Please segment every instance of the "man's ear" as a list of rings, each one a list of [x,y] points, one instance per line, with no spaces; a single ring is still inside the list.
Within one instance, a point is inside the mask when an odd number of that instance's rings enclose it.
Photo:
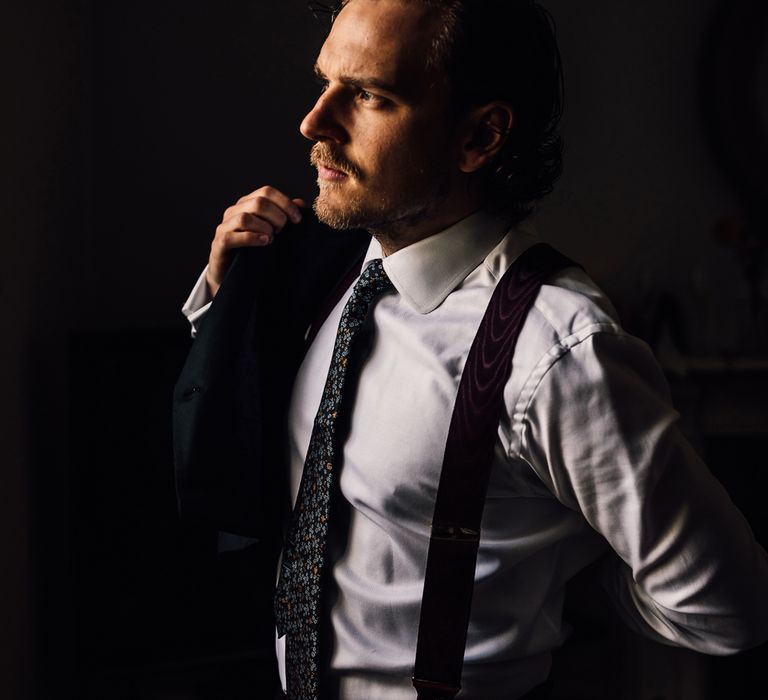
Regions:
[[[465,132],[466,136],[461,145],[461,150],[459,158],[459,170],[465,173],[474,173],[493,160],[504,145],[514,124],[514,110],[507,102],[492,102],[472,110],[467,117]]]

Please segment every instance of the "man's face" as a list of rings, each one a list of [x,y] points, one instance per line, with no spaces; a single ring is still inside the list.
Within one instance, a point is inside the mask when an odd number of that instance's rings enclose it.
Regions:
[[[302,134],[315,142],[310,158],[318,170],[319,194],[314,206],[320,219],[335,228],[365,228],[375,231],[413,225],[434,213],[455,187],[454,147],[447,114],[448,90],[438,71],[425,67],[436,28],[436,16],[421,4],[399,0],[353,0],[339,14],[317,60],[316,70],[324,91],[301,125]]]

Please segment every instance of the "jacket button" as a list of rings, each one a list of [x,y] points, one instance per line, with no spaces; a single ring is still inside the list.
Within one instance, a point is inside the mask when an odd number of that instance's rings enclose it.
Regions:
[[[192,385],[194,386],[189,387],[183,391],[181,399],[188,402],[191,399],[197,394],[201,393],[202,390],[200,386],[196,385]]]

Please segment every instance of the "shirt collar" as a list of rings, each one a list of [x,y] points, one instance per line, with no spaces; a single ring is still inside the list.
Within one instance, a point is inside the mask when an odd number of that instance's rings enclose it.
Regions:
[[[372,238],[363,263],[363,270],[375,259],[383,259],[383,267],[399,294],[419,313],[426,314],[438,307],[445,299],[484,259],[510,228],[508,221],[502,217],[484,210],[480,210],[459,221],[443,231],[411,244],[384,258],[381,247],[376,239]]]

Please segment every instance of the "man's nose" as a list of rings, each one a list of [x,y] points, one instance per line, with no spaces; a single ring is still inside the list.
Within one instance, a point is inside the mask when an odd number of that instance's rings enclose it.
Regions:
[[[300,131],[303,136],[312,141],[330,141],[341,143],[345,140],[345,131],[339,121],[330,91],[327,91],[321,95],[312,109],[304,118],[300,126]]]

